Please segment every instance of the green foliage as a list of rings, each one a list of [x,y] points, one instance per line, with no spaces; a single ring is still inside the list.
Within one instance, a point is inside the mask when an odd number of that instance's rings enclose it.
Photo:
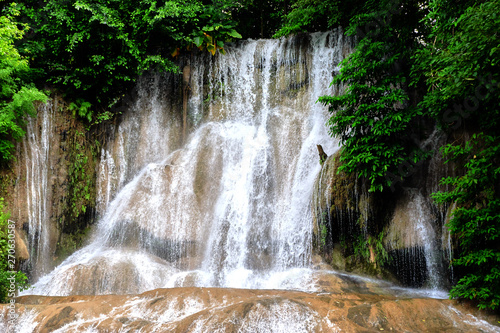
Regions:
[[[421,115],[420,109],[416,107],[413,91],[408,85],[410,78],[409,64],[413,50],[417,47],[417,42],[413,35],[415,30],[419,25],[418,20],[420,15],[418,5],[409,1],[384,1],[373,7],[367,6],[367,12],[356,16],[352,19],[348,34],[363,33],[353,53],[341,63],[341,73],[334,78],[332,84],[346,87],[345,93],[339,96],[322,96],[318,101],[329,106],[332,116],[328,122],[331,134],[340,138],[343,148],[341,160],[344,164],[338,169],[349,173],[356,172],[360,176],[370,180],[370,191],[381,191],[403,177],[406,170],[401,169],[401,164],[420,160],[426,156],[416,149],[412,136],[408,135],[410,129],[415,118]]]
[[[383,266],[387,264],[390,260],[389,255],[385,247],[383,242],[384,234],[382,231],[377,237],[371,236],[373,237],[369,237],[368,242],[369,246],[370,246],[374,249],[375,255],[375,259],[377,263],[379,266]]]
[[[99,149],[96,141],[96,147],[85,147],[83,143],[85,138],[85,134],[76,130],[74,146],[71,151],[74,152],[69,159],[71,163],[68,170],[69,180],[67,216],[65,220],[71,221],[75,224],[80,215],[85,215],[88,208],[94,205],[95,201],[95,180],[93,176],[96,165],[96,159]]]
[[[70,166],[69,173],[70,181],[74,191],[82,198],[86,201],[90,200],[90,190],[92,190],[91,184],[92,180],[85,172],[85,167],[88,162],[88,157],[83,154],[79,152],[81,147],[77,143],[76,148],[78,153],[76,153],[74,163]],[[86,211],[86,205],[83,204],[77,205],[79,200],[75,200],[71,202],[71,207],[73,215],[77,218],[80,212],[85,213]]]
[[[8,299],[12,297],[11,282],[12,277],[14,277],[13,282],[14,280],[15,289],[21,291],[28,288],[27,278],[25,274],[21,272],[16,272],[9,268],[9,264],[13,262],[14,256],[8,252],[12,247],[11,243],[8,242],[9,238],[9,233],[8,222],[10,214],[4,212],[4,199],[0,197],[0,303],[4,303],[8,301]]]
[[[29,81],[30,70],[27,60],[21,56],[15,46],[15,41],[22,38],[27,29],[27,25],[18,25],[13,19],[20,14],[13,6],[4,8],[4,16],[0,16],[0,164],[7,164],[13,157],[14,141],[19,140],[24,136],[25,119],[26,115],[35,116],[35,110],[33,104],[36,101],[46,101],[47,97],[33,86]]]
[[[500,84],[500,72],[497,68],[500,64],[500,47],[498,41],[498,31],[500,27],[500,1],[488,1],[478,6],[465,7],[457,8],[457,4],[449,8],[450,1],[436,0],[432,2],[431,11],[425,20],[436,22],[428,38],[431,42],[416,52],[415,56],[417,72],[424,73],[430,90],[425,96],[422,106],[428,113],[438,119],[445,128],[457,129],[461,124],[467,124],[468,128],[474,130],[480,128],[500,128],[500,124],[497,111],[499,106]],[[468,118],[467,122],[463,121]]]
[[[216,1],[205,6],[200,0],[193,1],[179,0],[166,1],[146,0],[137,1],[99,0],[95,1],[85,0],[74,1],[54,0],[43,2],[28,0],[20,5],[27,14],[27,19],[33,27],[35,33],[25,40],[22,48],[32,54],[38,69],[43,72],[43,78],[60,88],[74,99],[83,100],[74,108],[82,112],[88,121],[93,116],[89,107],[81,107],[84,102],[93,104],[94,112],[107,109],[119,101],[131,88],[137,77],[146,70],[171,71],[178,72],[172,57],[178,55],[181,49],[196,46],[206,49],[214,54],[217,49],[221,50],[224,42],[241,37],[234,29],[235,24],[224,10],[225,6]]]
[[[85,119],[89,122],[93,121],[92,120],[92,116],[91,105],[90,103],[80,99],[75,102],[70,103],[68,109],[73,112],[73,116],[77,115],[84,119]],[[103,117],[102,115],[101,118]]]
[[[452,160],[465,161],[465,175],[458,177],[449,177],[442,180],[443,184],[451,185],[453,189],[447,192],[440,192],[433,195],[434,199],[439,203],[450,202],[456,202],[458,207],[454,212],[448,226],[452,234],[456,236],[460,243],[460,250],[457,256],[453,261],[453,265],[465,267],[466,273],[451,290],[450,296],[470,299],[478,301],[480,308],[498,309],[500,304],[500,249],[498,245],[500,237],[500,136],[491,136],[480,133],[472,137],[464,146],[450,145],[443,147],[443,153]]]
[[[237,23],[232,18],[229,12],[233,8],[234,2],[232,1],[214,1],[212,5],[203,7],[203,11],[199,18],[206,23],[201,29],[193,32],[191,36],[192,38],[192,42],[200,49],[206,49],[214,56],[217,50],[224,54],[224,42],[236,38],[243,38],[235,29]]]
[[[327,247],[326,246],[328,233],[328,229],[326,225],[327,219],[327,212],[322,212],[321,216],[320,231],[320,246],[323,248]]]
[[[222,0],[226,5],[224,12],[229,13],[236,24],[236,30],[242,33],[243,38],[270,38],[281,26],[284,19],[290,8],[291,0]]]
[[[499,309],[500,299],[500,249],[498,245],[500,234],[500,139],[498,135],[500,128],[500,74],[498,67],[500,60],[498,33],[500,26],[500,1],[482,1],[478,4],[472,1],[463,1],[456,3],[446,0],[431,1],[430,11],[426,20],[433,23],[429,39],[433,43],[427,43],[415,56],[418,71],[425,76],[429,89],[421,104],[423,109],[436,118],[445,130],[465,129],[476,134],[463,144],[458,143],[445,146],[442,150],[445,156],[464,169],[464,175],[442,179],[442,183],[452,188],[448,191],[433,194],[434,199],[439,203],[456,203],[457,207],[448,226],[453,236],[457,238],[460,246],[452,263],[460,269],[462,273],[458,282],[449,293],[451,297],[475,300],[480,308]]]
[[[114,114],[112,112],[108,111],[104,111],[96,115],[94,120],[93,124],[100,124],[102,123],[110,120],[113,119]]]
[[[357,239],[353,244],[354,254],[359,260],[366,262],[370,262],[371,258],[370,250],[373,251],[375,263],[381,268],[389,262],[389,255],[383,244],[383,237],[384,235],[382,231],[377,237],[369,235],[366,237],[360,234]]]
[[[323,0],[298,0],[292,3],[292,10],[285,15],[283,24],[273,37],[277,38],[300,32],[310,31],[319,31],[334,28],[338,25],[346,25],[354,14],[360,11],[366,1],[357,1]]]
[[[500,51],[497,34],[500,29],[500,1],[442,0],[429,1],[428,5],[420,5],[416,2],[395,0],[378,2],[368,1],[362,11],[352,18],[348,33],[358,35],[358,43],[354,52],[342,64],[341,74],[335,77],[333,84],[346,87],[345,93],[340,96],[323,96],[320,101],[329,106],[332,116],[329,122],[331,134],[340,137],[343,147],[341,170],[370,179],[371,190],[382,190],[405,178],[405,165],[419,164],[426,155],[414,148],[414,126],[425,117],[433,118],[443,129],[452,133],[457,130],[475,133],[469,141],[445,146],[442,152],[465,172],[462,176],[444,178],[441,183],[450,187],[450,191],[433,194],[438,203],[456,203],[457,207],[449,224],[450,231],[460,244],[453,262],[458,268],[459,280],[450,293],[451,297],[474,299],[480,308],[499,309],[500,297],[500,249],[498,245],[500,233],[500,119],[499,115],[500,101]],[[378,247],[378,242],[371,242],[361,237],[353,247],[357,256],[366,259],[369,254],[366,245]]]
[[[367,246],[367,242],[364,236],[363,235],[359,235],[356,241],[353,242],[354,254],[357,257],[362,260],[364,260],[368,261],[370,257],[369,249]]]

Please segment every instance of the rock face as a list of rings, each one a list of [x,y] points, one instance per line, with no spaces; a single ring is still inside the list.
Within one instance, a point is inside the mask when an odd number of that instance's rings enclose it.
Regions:
[[[20,232],[16,232],[15,237],[15,250],[16,258],[19,262],[23,262],[29,259],[29,252],[23,237],[20,236]]]
[[[381,259],[376,247],[375,241],[382,231],[383,225],[378,222],[387,219],[387,212],[391,212],[391,203],[367,191],[367,185],[355,175],[349,175],[339,171],[341,151],[338,151],[324,162],[315,183],[312,204],[314,224],[316,250],[336,269],[351,271],[373,275],[388,277],[389,273],[381,269]],[[365,250],[362,254],[358,253],[362,246]]]
[[[288,281],[287,273],[293,276],[295,268],[307,273],[311,264],[312,246],[310,198],[315,177],[320,168],[316,153],[318,144],[322,144],[325,154],[331,154],[337,147],[324,126],[328,112],[325,106],[314,103],[320,95],[337,93],[336,89],[329,86],[332,74],[351,46],[351,41],[340,30],[275,40],[242,41],[227,47],[227,54],[214,57],[201,54],[193,54],[189,61],[189,73],[183,62],[185,76],[156,74],[145,75],[139,80],[135,96],[131,96],[117,124],[111,128],[102,147],[97,184],[97,211],[101,217],[87,246],[76,252],[43,278],[37,281],[33,293],[54,295],[128,293],[135,294],[161,287],[192,287],[284,288],[307,289]],[[129,278],[120,281],[109,274],[116,269]],[[180,97],[187,86],[188,103]]]
[[[3,332],[25,331],[36,332],[85,332],[89,331],[108,332],[299,332],[376,332],[384,331],[403,332],[498,332],[500,328],[474,316],[469,309],[447,300],[407,298],[385,295],[374,295],[366,284],[358,284],[358,292],[352,292],[353,282],[342,281],[330,287],[329,291],[318,293],[309,293],[288,291],[202,288],[157,289],[138,295],[76,296],[60,297],[24,296],[16,299],[16,313],[20,315],[13,325],[6,322],[6,306],[0,309],[4,315],[0,327]],[[496,318],[488,318],[492,323]]]
[[[350,271],[355,271],[387,278],[391,276],[406,286],[423,287],[442,290],[448,288],[453,281],[453,271],[449,266],[453,252],[453,240],[445,225],[451,213],[451,208],[444,206],[438,206],[431,200],[431,194],[445,189],[438,181],[444,177],[456,175],[454,167],[444,163],[437,148],[457,138],[448,138],[437,129],[424,135],[425,139],[420,144],[421,150],[434,152],[430,159],[411,166],[407,171],[407,176],[382,193],[369,193],[363,179],[339,171],[341,150],[326,160],[316,180],[312,206],[315,225],[315,249],[335,268]]]
[[[80,245],[86,229],[94,221],[96,168],[97,162],[97,153],[95,145],[96,133],[87,131],[83,123],[75,118],[68,109],[68,104],[55,94],[48,102],[37,106],[37,118],[28,118],[25,138],[17,145],[16,160],[9,171],[3,170],[1,179],[0,196],[5,198],[7,209],[11,214],[10,219],[16,222],[16,234],[24,236],[16,238],[16,253],[23,269],[34,280],[49,271],[67,255]]]

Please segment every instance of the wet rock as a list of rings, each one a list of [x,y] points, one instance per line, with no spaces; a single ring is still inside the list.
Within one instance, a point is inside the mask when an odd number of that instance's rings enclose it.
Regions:
[[[30,256],[29,257],[29,252],[23,237],[21,235],[22,232],[17,231],[15,234],[15,240],[16,260],[20,262],[28,260]]]
[[[0,309],[4,316],[0,329],[12,328],[19,331],[29,327],[38,332],[48,332],[63,328],[65,332],[80,332],[91,329],[101,332],[123,331],[130,332],[140,330],[144,332],[160,331],[177,332],[272,332],[277,331],[292,332],[368,332],[383,331],[406,332],[498,332],[500,327],[492,325],[500,318],[480,316],[473,310],[449,300],[396,298],[388,295],[362,294],[353,292],[336,294],[330,293],[308,293],[292,291],[202,288],[176,288],[152,290],[139,295],[76,296],[62,297],[23,296],[16,299],[16,311],[20,316],[13,327],[8,327],[5,318],[6,306]]]
[[[39,332],[49,332],[61,327],[69,323],[70,323],[76,319],[74,313],[72,313],[74,309],[69,306],[65,306],[62,310],[58,308],[55,309],[55,314],[46,321],[44,327]]]
[[[382,196],[368,192],[368,182],[354,174],[348,174],[338,169],[341,165],[341,149],[324,160],[321,171],[317,177],[314,188],[312,209],[314,224],[314,237],[315,249],[333,268],[353,272],[392,279],[391,274],[384,268],[382,263],[377,258],[383,257],[379,254],[380,248],[375,246],[380,234],[384,232],[384,226],[391,212],[391,203]],[[368,249],[367,255],[360,255],[359,249]]]
[[[369,305],[361,305],[359,306],[353,307],[348,310],[347,318],[351,321],[362,327],[364,327],[368,328],[371,326],[368,322],[371,310],[371,306]]]

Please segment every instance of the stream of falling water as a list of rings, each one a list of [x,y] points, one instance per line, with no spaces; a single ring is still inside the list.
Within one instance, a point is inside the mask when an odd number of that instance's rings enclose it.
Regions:
[[[348,321],[367,328],[402,316],[398,306],[393,307],[394,316],[388,314],[377,294],[389,294],[404,297],[438,297],[440,266],[437,251],[441,237],[449,243],[449,234],[437,237],[429,206],[421,192],[410,190],[393,220],[407,223],[393,223],[394,241],[424,254],[430,292],[397,288],[387,282],[338,272],[313,269],[311,200],[315,180],[321,168],[316,147],[320,143],[328,155],[335,154],[339,143],[328,135],[325,123],[329,116],[327,110],[316,102],[320,95],[339,93],[328,86],[340,62],[351,50],[351,43],[340,30],[277,40],[249,40],[227,47],[225,56],[198,55],[188,59],[190,74],[188,111],[189,135],[184,141],[182,113],[178,99],[179,78],[172,75],[145,75],[138,81],[137,92],[103,147],[99,169],[97,209],[100,219],[87,246],[77,251],[49,273],[47,259],[52,252],[49,226],[51,191],[50,135],[56,107],[51,102],[43,106],[36,121],[29,121],[25,146],[31,269],[43,276],[24,294],[53,295],[139,294],[152,289],[150,293],[114,298],[107,295],[101,305],[90,298],[71,297],[71,306],[50,304],[34,305],[36,298],[27,297],[16,307],[23,312],[11,328],[18,333],[59,326],[56,332],[91,332],[122,327],[121,331],[137,330],[142,325],[153,331],[187,331],[183,321],[194,314],[189,331],[198,332],[224,331],[227,323],[235,324],[239,332],[336,332]],[[441,327],[496,332],[496,328],[470,315],[465,315],[449,304],[436,307],[447,322],[432,321]],[[263,291],[228,289],[167,289],[160,298],[157,288],[186,287],[190,286],[259,289],[309,290],[315,294],[297,294],[286,291]],[[6,320],[8,309],[0,310],[0,332],[9,330]],[[421,311],[413,306],[403,318],[413,318]],[[309,307],[308,295],[314,298],[317,307]],[[56,306],[55,313],[42,313],[52,305]],[[348,297],[351,304],[336,301]],[[404,259],[418,255],[404,253]],[[344,295],[352,291],[358,296]]]
[[[413,228],[409,233],[413,232],[419,243],[422,244],[423,252],[427,273],[427,284],[430,289],[438,290],[442,290],[442,286],[440,284],[443,279],[441,276],[441,272],[437,249],[436,233],[433,229],[429,210],[426,206],[425,198],[419,193],[411,193],[411,200],[408,207],[413,221],[414,221]]]
[[[311,269],[312,233],[310,203],[314,180],[320,169],[316,146],[320,143],[329,155],[338,149],[338,143],[329,136],[325,124],[328,114],[324,106],[315,103],[320,95],[336,93],[329,85],[338,64],[350,50],[350,42],[338,31],[279,40],[244,41],[233,47],[227,47],[227,55],[214,57],[200,56],[189,60],[192,68],[188,119],[194,128],[181,149],[176,146],[182,124],[172,111],[167,79],[156,75],[140,80],[137,100],[129,109],[107,145],[103,148],[99,182],[99,208],[102,215],[90,244],[75,253],[49,274],[41,278],[28,293],[49,295],[135,293],[161,287],[200,286],[315,290],[314,277]]]
[[[27,207],[30,253],[30,260],[24,265],[27,265],[35,278],[46,274],[50,268],[51,254],[53,245],[50,241],[50,225],[49,221],[50,217],[50,204],[52,196],[50,182],[50,178],[53,173],[49,159],[51,147],[50,137],[53,128],[54,106],[52,102],[48,102],[40,106],[37,118],[28,117],[27,128],[27,134],[23,141],[24,155],[26,158],[26,179],[27,189],[26,191]]]

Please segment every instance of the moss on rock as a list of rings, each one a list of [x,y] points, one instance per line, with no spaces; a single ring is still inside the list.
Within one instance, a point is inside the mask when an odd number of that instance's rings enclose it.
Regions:
[[[374,241],[383,237],[384,228],[388,220],[387,211],[391,211],[384,199],[384,195],[368,193],[368,185],[363,178],[359,177],[355,174],[347,174],[339,169],[340,165],[341,149],[325,161],[315,183],[313,198],[314,246],[315,251],[323,257],[335,269],[351,271],[362,274],[373,275],[381,277],[390,277],[389,273],[383,269],[383,258],[386,258],[386,253],[382,243],[378,244]],[[359,249],[365,249],[362,253]]]

